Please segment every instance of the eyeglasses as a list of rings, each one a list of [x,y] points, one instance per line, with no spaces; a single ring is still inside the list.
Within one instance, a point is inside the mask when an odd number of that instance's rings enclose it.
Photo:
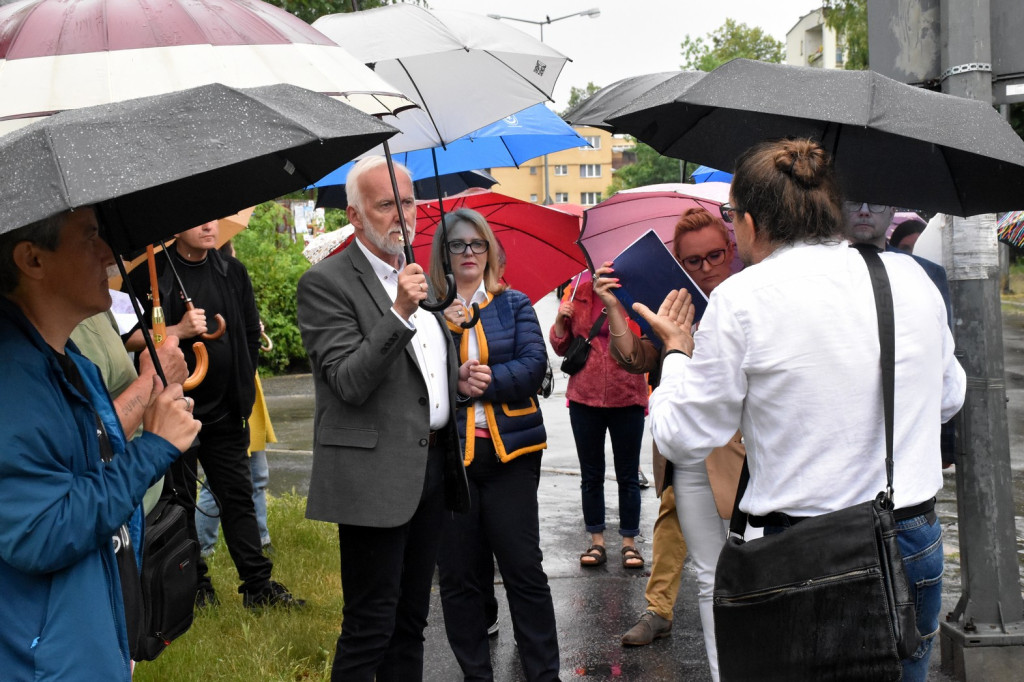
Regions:
[[[860,211],[862,207],[866,205],[870,213],[881,213],[888,209],[889,205],[876,204],[861,202],[855,202],[847,201],[843,203],[845,208],[848,213],[855,213]]]
[[[720,206],[720,214],[724,222],[733,223],[735,215],[740,211],[729,203],[725,203]]]
[[[689,272],[696,272],[701,270],[705,261],[711,266],[717,266],[723,264],[726,259],[727,249],[716,249],[703,256],[696,255],[685,258],[681,260],[682,266]]]
[[[488,251],[489,245],[486,240],[477,239],[468,242],[461,240],[455,240],[447,242],[449,252],[454,255],[460,255],[466,253],[467,249],[472,251],[475,254],[482,254]]]

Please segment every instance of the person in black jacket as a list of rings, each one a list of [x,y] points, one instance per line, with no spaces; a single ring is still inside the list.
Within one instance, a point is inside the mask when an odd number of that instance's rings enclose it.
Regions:
[[[239,588],[245,607],[300,606],[305,602],[294,599],[285,587],[271,579],[272,561],[262,553],[252,494],[252,483],[248,459],[249,431],[247,420],[255,400],[255,371],[260,338],[259,318],[251,282],[244,266],[235,258],[222,256],[217,249],[218,221],[212,221],[178,234],[173,246],[157,256],[159,291],[167,327],[167,334],[179,337],[190,371],[196,366],[192,343],[203,340],[209,357],[206,378],[186,394],[195,401],[195,416],[203,422],[202,436],[170,470],[176,481],[195,496],[198,462],[202,464],[209,487],[218,500],[226,544],[242,583]],[[196,606],[216,605],[217,599],[208,575],[205,561],[199,560],[200,583]],[[139,267],[129,275],[137,293],[150,290],[147,268]],[[202,340],[200,335],[217,329],[208,329],[207,321],[220,314],[227,329],[218,338]],[[202,303],[202,307],[192,307],[176,281],[167,259],[174,258],[174,266],[189,296]],[[126,344],[131,351],[142,347],[142,333],[136,329]],[[151,312],[152,300],[145,303],[147,317]],[[194,517],[189,525],[195,538]]]

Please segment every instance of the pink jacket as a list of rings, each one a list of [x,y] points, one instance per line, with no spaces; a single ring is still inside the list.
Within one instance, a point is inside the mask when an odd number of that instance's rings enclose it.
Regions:
[[[577,373],[569,378],[566,394],[567,400],[595,407],[620,407],[638,405],[647,406],[648,387],[644,376],[627,372],[611,358],[609,351],[608,325],[606,321],[592,341],[592,347],[585,366]],[[603,309],[600,299],[594,295],[590,281],[580,284],[573,299],[575,311],[565,335],[560,338],[556,336],[554,324],[548,334],[554,352],[560,356],[564,355],[574,337],[587,338],[593,324]]]

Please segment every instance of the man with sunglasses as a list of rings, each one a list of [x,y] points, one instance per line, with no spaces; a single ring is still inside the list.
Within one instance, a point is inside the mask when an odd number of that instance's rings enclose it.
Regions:
[[[886,233],[896,211],[896,207],[880,204],[852,201],[846,201],[843,205],[846,222],[846,236],[852,244],[869,244],[875,246],[879,251],[904,252],[887,243]],[[946,273],[943,267],[927,259],[911,254],[906,254],[920,265],[939,290],[946,308],[947,322],[952,330],[951,317],[951,301]],[[951,420],[941,426],[941,447],[943,464],[946,468],[955,462],[954,454],[955,422]]]

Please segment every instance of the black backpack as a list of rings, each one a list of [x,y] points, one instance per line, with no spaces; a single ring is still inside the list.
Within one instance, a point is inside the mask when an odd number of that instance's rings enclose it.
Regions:
[[[164,476],[164,486],[157,504],[147,516],[141,578],[141,626],[134,637],[129,629],[132,659],[137,661],[154,660],[172,641],[186,632],[192,624],[198,584],[199,545],[189,532],[188,515],[194,513],[192,508],[185,505],[175,489],[169,474]]]

